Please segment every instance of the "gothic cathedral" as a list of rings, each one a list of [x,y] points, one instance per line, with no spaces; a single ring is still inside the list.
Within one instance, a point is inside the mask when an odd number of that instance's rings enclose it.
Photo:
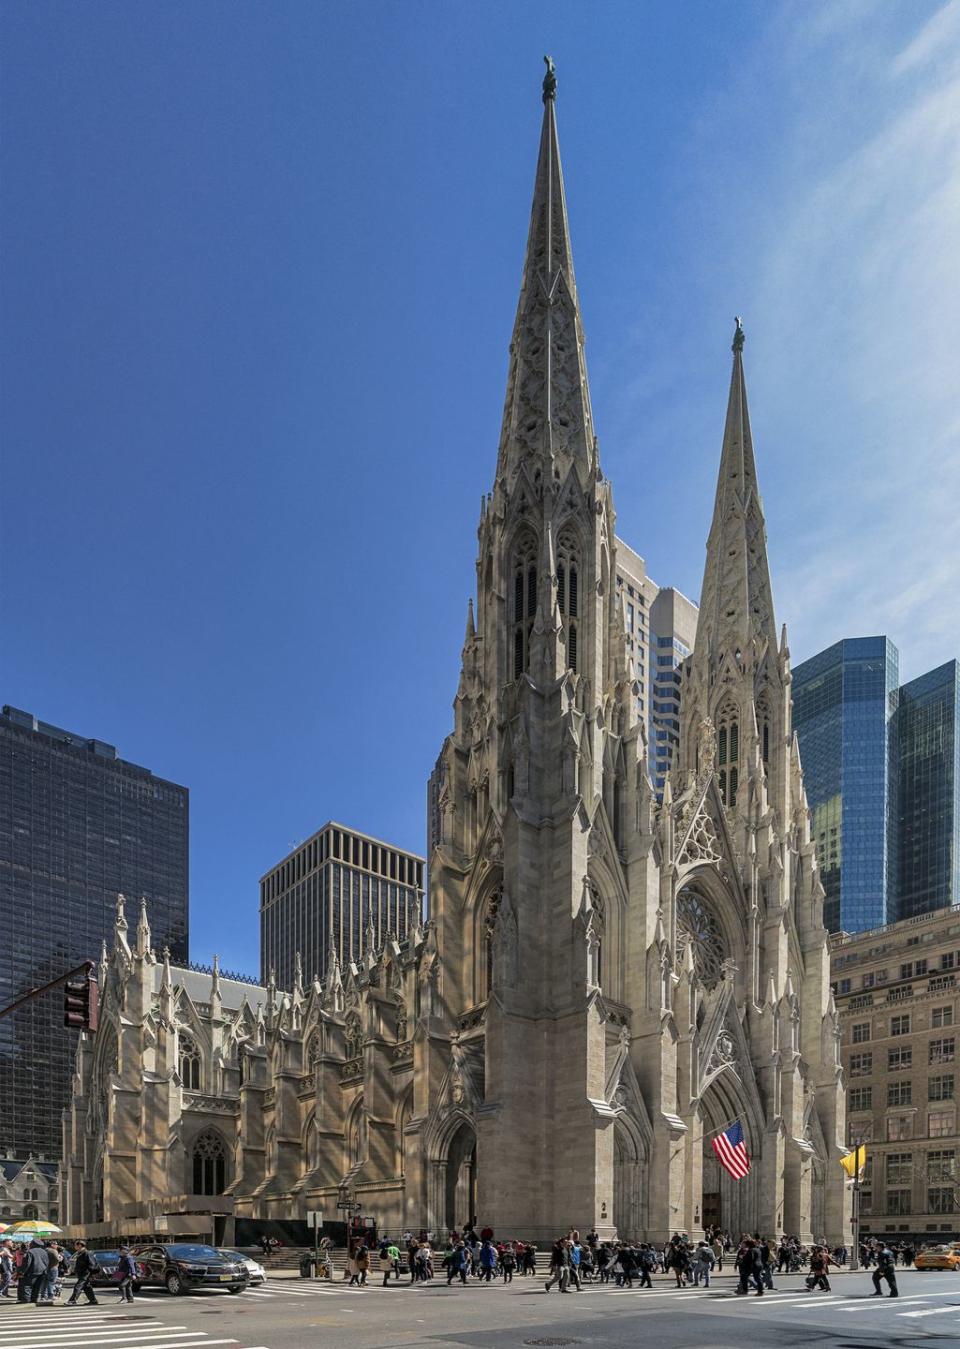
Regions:
[[[208,991],[152,954],[145,915],[132,947],[122,926],[113,955],[102,962],[104,1017],[96,1042],[83,1041],[65,1131],[64,1210],[70,1223],[149,1217],[161,1193],[181,1215],[205,1192],[236,1216],[295,1217],[353,1194],[388,1232],[425,1228],[439,1237],[474,1216],[500,1234],[544,1241],[575,1225],[610,1237],[662,1239],[709,1225],[840,1242],[849,1236],[843,1172],[844,1086],[818,873],[792,720],[787,635],[777,635],[746,395],[739,321],[695,649],[683,668],[680,749],[659,805],[652,791],[616,573],[613,496],[594,431],[557,136],[554,75],[548,69],[538,163],[495,478],[480,517],[476,609],[469,607],[452,731],[444,743],[431,784],[430,921],[404,941],[371,939],[363,961],[287,993],[213,980]],[[709,1140],[739,1119],[752,1166],[739,1182],[718,1167]]]

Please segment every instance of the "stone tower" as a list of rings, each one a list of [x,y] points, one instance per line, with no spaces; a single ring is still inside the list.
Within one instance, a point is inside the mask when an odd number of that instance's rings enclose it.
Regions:
[[[444,994],[483,1067],[483,1104],[475,1120],[479,1154],[499,1160],[480,1169],[476,1211],[497,1214],[499,1230],[558,1231],[574,1212],[609,1228],[613,1117],[606,1103],[606,1041],[617,1022],[614,1010],[626,995],[627,899],[617,855],[628,847],[640,809],[650,810],[642,731],[637,722],[633,671],[627,662],[622,613],[614,594],[614,501],[599,466],[558,146],[554,80],[548,71],[531,218],[519,302],[510,350],[506,399],[494,487],[484,502],[479,529],[476,621],[469,610],[453,732],[441,752],[440,842],[431,870],[432,902],[438,925]],[[612,868],[603,901],[590,880],[591,858]]]

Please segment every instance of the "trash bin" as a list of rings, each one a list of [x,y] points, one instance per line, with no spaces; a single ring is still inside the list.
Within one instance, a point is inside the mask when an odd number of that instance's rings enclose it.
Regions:
[[[299,1267],[299,1274],[301,1279],[309,1279],[311,1276],[311,1269],[313,1262],[313,1257],[307,1254],[300,1256]]]

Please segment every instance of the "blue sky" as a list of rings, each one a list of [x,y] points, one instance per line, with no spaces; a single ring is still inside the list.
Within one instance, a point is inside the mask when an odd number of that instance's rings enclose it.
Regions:
[[[795,662],[842,636],[886,631],[899,645],[905,678],[960,653],[957,364],[960,299],[960,4],[952,3],[449,3],[64,3],[9,0],[0,10],[2,129],[2,700],[119,747],[123,755],[191,787],[193,955],[256,970],[258,875],[331,816],[422,851],[425,781],[450,722],[481,494],[491,486],[538,136],[543,51],[557,60],[559,125],[596,423],[624,537],[645,556],[652,576],[697,598],[723,421],[733,314],[745,315],[747,373],[778,615],[788,623]]]

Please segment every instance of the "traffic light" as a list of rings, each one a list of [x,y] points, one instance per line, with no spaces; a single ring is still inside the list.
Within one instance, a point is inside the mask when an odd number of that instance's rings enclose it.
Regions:
[[[98,998],[98,986],[93,974],[92,962],[84,975],[67,981],[64,987],[64,1026],[76,1029],[92,1031],[97,1030],[99,1005]]]

